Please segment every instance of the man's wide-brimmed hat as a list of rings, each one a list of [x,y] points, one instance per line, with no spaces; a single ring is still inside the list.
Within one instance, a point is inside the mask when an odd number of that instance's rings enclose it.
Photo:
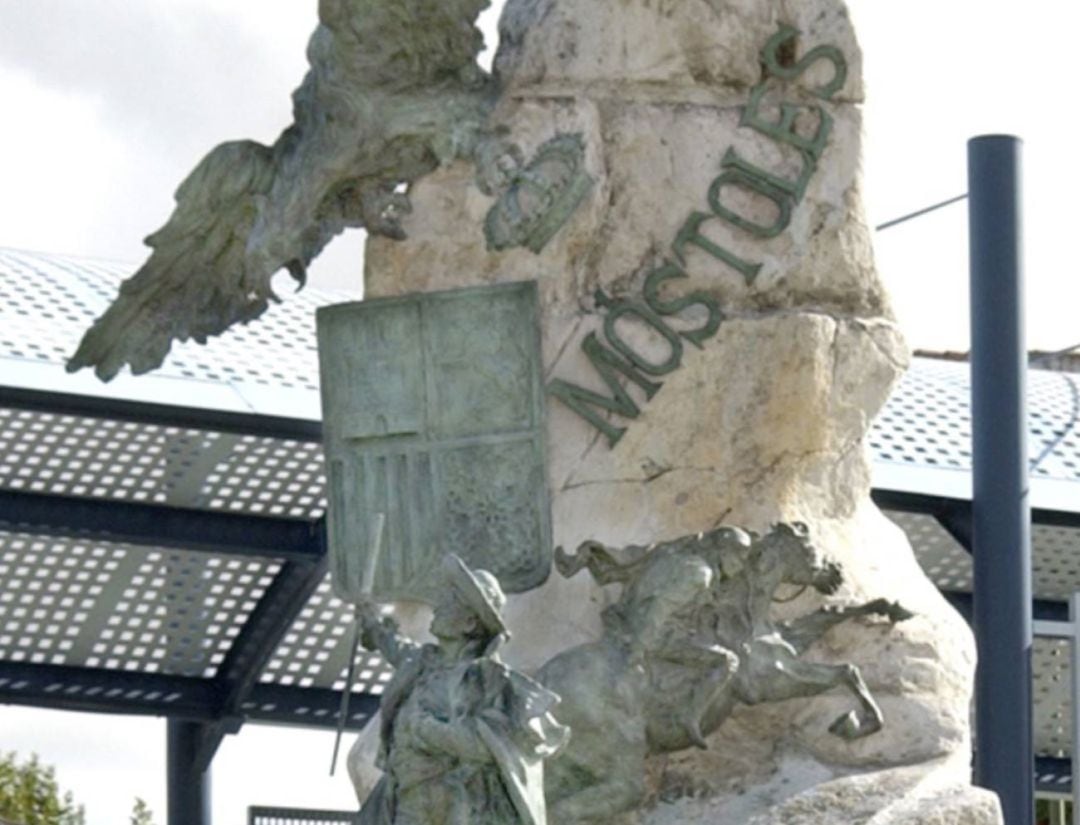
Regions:
[[[448,582],[455,592],[477,617],[485,629],[495,636],[509,636],[508,631],[500,614],[507,599],[496,577],[485,570],[472,571],[458,555],[451,553],[445,557],[444,566]]]

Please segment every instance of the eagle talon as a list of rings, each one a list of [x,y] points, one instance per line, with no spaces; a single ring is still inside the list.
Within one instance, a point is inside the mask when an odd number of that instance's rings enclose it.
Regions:
[[[285,264],[290,276],[297,282],[296,294],[303,290],[307,283],[307,270],[305,265],[298,259],[292,259]]]

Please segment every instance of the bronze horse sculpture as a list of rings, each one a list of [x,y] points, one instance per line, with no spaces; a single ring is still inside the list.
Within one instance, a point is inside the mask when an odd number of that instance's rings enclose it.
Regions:
[[[880,730],[883,716],[855,665],[805,662],[798,657],[833,626],[857,616],[880,615],[895,623],[913,615],[896,603],[881,599],[850,607],[825,607],[789,622],[777,623],[769,615],[778,589],[785,584],[811,587],[825,595],[836,592],[843,580],[839,565],[826,561],[811,544],[805,524],[777,524],[763,537],[731,526],[653,546],[612,549],[595,542],[584,542],[573,556],[557,550],[557,565],[565,577],[587,568],[599,584],[622,583],[620,600],[604,612],[602,639],[563,651],[545,664],[536,677],[562,698],[556,717],[573,730],[569,746],[546,766],[545,788],[553,822],[569,823],[606,817],[637,807],[645,795],[645,757],[705,745],[704,736],[718,729],[739,703],[750,705],[813,696],[839,686],[848,689],[857,701],[857,708],[841,716],[829,728],[833,734],[851,740]]]

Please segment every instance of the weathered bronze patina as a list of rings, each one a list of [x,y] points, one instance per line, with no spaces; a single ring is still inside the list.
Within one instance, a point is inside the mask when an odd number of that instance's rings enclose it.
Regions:
[[[317,315],[329,499],[329,547],[335,592],[348,602],[365,597],[360,585],[371,554],[369,525],[377,513],[385,513],[384,547],[372,583],[379,599],[435,601],[440,583],[439,564],[445,552],[457,552],[470,564],[492,571],[510,593],[537,587],[548,577],[551,561],[550,512],[544,468],[544,399],[540,365],[536,288],[529,282],[364,301],[324,308]]]
[[[401,634],[392,620],[381,617],[370,602],[360,602],[363,642],[368,649],[379,650],[396,671],[382,698],[380,766],[385,774],[364,803],[359,820],[362,825],[547,825],[542,763],[565,744],[569,732],[550,715],[559,698],[531,679],[501,663],[496,650],[508,635],[501,614],[505,598],[496,578],[486,571],[470,569],[459,557],[450,554],[442,569],[440,592],[430,629],[438,644],[419,645]]]
[[[806,525],[780,523],[763,536],[731,526],[646,547],[609,548],[597,542],[584,542],[573,557],[557,551],[557,565],[565,576],[587,568],[599,585],[622,584],[621,598],[603,613],[604,633],[600,641],[584,644],[557,655],[540,669],[536,678],[563,698],[555,716],[573,731],[570,745],[548,765],[547,794],[554,822],[571,823],[609,816],[638,807],[645,797],[645,760],[648,755],[706,746],[704,737],[717,729],[739,703],[750,705],[816,695],[839,686],[851,692],[858,707],[836,719],[829,731],[844,739],[862,738],[882,728],[883,716],[855,665],[806,662],[799,656],[831,627],[854,617],[879,615],[894,623],[913,615],[900,605],[881,599],[850,607],[825,607],[790,622],[779,623],[770,616],[774,597],[782,584],[802,585],[824,594],[835,593],[843,581],[839,566],[825,559],[810,541]]]

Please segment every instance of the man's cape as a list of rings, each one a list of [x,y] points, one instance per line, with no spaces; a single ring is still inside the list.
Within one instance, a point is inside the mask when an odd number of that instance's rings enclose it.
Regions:
[[[559,697],[535,681],[511,669],[496,658],[477,659],[474,666],[480,668],[485,689],[484,708],[474,719],[479,737],[491,753],[522,825],[547,825],[543,780],[543,760],[560,750],[569,739],[570,731],[554,719],[550,711],[559,703]],[[397,711],[424,670],[424,666],[435,653],[433,646],[426,646],[400,668],[383,696],[382,705],[383,750],[388,741]],[[383,776],[361,808],[360,825],[388,825],[391,821],[388,777]],[[386,753],[382,751],[378,763],[386,765]]]
[[[477,721],[478,733],[494,758],[522,823],[529,825],[546,825],[547,821],[542,761],[564,747],[571,732],[553,718],[550,711],[559,703],[559,697],[533,680],[506,668],[511,697],[512,711],[511,730],[499,730],[506,725],[505,717],[491,720],[483,714]]]

